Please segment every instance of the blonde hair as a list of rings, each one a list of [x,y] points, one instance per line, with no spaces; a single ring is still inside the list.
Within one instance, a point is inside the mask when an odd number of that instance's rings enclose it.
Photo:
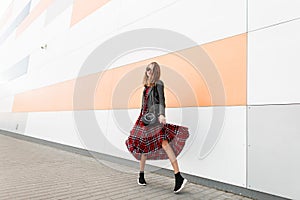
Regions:
[[[146,67],[150,67],[153,66],[152,76],[150,77],[147,76],[147,72],[146,70],[144,76],[143,81],[143,85],[146,86],[154,86],[156,82],[160,79],[160,67],[158,63],[156,62],[152,62]]]

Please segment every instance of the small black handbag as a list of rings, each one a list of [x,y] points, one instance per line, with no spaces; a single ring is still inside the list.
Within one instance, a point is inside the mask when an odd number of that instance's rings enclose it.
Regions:
[[[148,112],[142,115],[141,119],[145,126],[152,125],[158,122],[158,119],[155,113],[155,108],[152,114],[152,112]],[[153,101],[153,108],[154,106],[154,96],[153,94],[155,90],[154,89],[152,93]]]
[[[147,113],[142,116],[142,120],[144,124],[145,126],[146,124],[146,126],[155,124],[157,122],[157,118],[154,113]]]

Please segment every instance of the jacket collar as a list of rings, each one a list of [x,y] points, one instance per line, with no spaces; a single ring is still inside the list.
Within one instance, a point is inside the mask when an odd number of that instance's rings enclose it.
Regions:
[[[150,87],[148,95],[149,94],[152,92],[153,88],[154,87]],[[144,88],[143,94],[145,95],[146,89],[146,85]]]

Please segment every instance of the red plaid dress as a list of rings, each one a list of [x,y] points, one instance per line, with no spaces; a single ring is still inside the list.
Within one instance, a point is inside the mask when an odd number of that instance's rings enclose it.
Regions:
[[[126,141],[126,145],[128,149],[137,160],[140,160],[142,153],[146,155],[147,159],[156,160],[168,159],[167,155],[162,147],[162,141],[167,140],[172,148],[176,157],[180,154],[185,144],[185,142],[189,136],[188,128],[186,127],[170,124],[166,123],[165,125],[159,123],[151,126],[145,126],[141,119],[143,113],[147,112],[147,103],[146,103],[136,122],[133,128],[130,132],[130,135]],[[146,94],[144,97],[144,102],[148,102],[147,101],[149,90],[149,88],[146,89]]]

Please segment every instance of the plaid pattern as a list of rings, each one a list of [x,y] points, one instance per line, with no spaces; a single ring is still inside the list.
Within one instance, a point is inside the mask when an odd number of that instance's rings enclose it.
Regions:
[[[137,160],[140,160],[142,154],[145,154],[147,157],[147,159],[156,160],[169,159],[162,147],[162,141],[167,140],[172,148],[176,157],[180,154],[185,144],[185,142],[189,136],[188,128],[186,127],[171,124],[167,124],[163,125],[159,123],[151,126],[145,126],[141,120],[142,114],[148,109],[144,106],[143,110],[140,114],[133,128],[130,132],[130,135],[126,141],[126,145],[128,149]],[[145,100],[147,100],[148,93],[146,91]]]

